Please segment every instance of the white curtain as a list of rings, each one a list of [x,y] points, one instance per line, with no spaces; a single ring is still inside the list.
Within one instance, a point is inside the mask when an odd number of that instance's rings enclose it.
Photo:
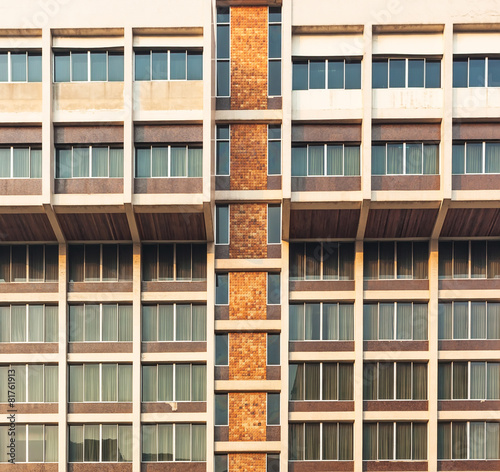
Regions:
[[[485,156],[485,173],[500,173],[500,143],[486,143]]]
[[[485,422],[470,422],[469,452],[469,459],[485,459]]]
[[[58,365],[44,365],[44,401],[51,403],[58,403]]]
[[[27,305],[11,305],[11,342],[26,342],[26,331]]]
[[[454,302],[453,307],[453,339],[468,339],[468,313],[468,302]]]
[[[486,339],[486,302],[471,302],[471,339]]]
[[[486,399],[486,364],[483,362],[470,362],[470,399]]]
[[[331,304],[323,303],[323,333],[322,340],[335,340],[339,339],[338,326],[338,304]]]
[[[158,461],[157,434],[157,425],[147,425],[145,423],[142,427],[142,462],[154,461]]]
[[[158,401],[173,401],[173,364],[158,364]]]
[[[84,341],[84,305],[70,305],[69,310],[69,341],[71,342]]]
[[[92,147],[92,177],[109,177],[108,162],[108,155],[109,147]]]
[[[186,305],[176,304],[175,310],[176,314],[176,341],[191,341],[191,305]]]
[[[174,322],[174,306],[169,304],[170,305],[158,305],[158,341],[174,341],[174,334],[173,330]],[[156,305],[154,308],[156,309]]]
[[[305,305],[305,340],[320,340],[320,324],[321,320],[320,307],[320,303],[309,303]]]
[[[183,146],[181,147],[177,147],[171,146],[171,160],[170,177],[183,177],[187,176],[187,147]]]
[[[202,148],[198,148],[188,147],[188,174],[187,172],[188,177],[202,177],[203,169],[203,152]]]
[[[308,176],[320,176],[324,175],[324,152],[325,150],[323,145],[308,145]]]
[[[89,152],[89,147],[83,147],[79,148],[74,146],[73,151],[73,178],[84,177],[89,177],[90,173]]]
[[[118,341],[133,341],[133,314],[131,305],[118,305]]]
[[[123,177],[123,148],[109,148],[109,177],[114,178]]]
[[[58,325],[58,306],[45,306],[45,342],[58,342],[59,338]]]
[[[168,147],[152,147],[152,170],[151,177],[168,177]]]
[[[387,144],[387,174],[403,174],[403,143],[396,143],[394,144]]]
[[[100,442],[99,425],[94,425],[86,424],[84,427],[84,462],[99,462]]]
[[[142,402],[156,402],[158,398],[157,397],[157,373],[158,365],[142,365]]]
[[[190,424],[175,424],[175,461],[189,461],[191,458],[191,445]]]
[[[483,173],[482,158],[482,143],[476,143],[468,142],[466,145],[466,173]]]
[[[102,341],[117,341],[118,339],[117,335],[118,315],[118,306],[115,304],[110,305],[106,304],[102,304]]]
[[[494,362],[487,362],[487,394],[486,398],[489,399],[496,399],[496,400],[500,399],[500,363]]]
[[[45,367],[41,364],[29,364],[28,367],[28,402],[33,403],[40,403],[44,401],[44,393],[43,380],[44,382],[43,367]]]
[[[500,339],[500,303],[488,302],[487,307],[487,335],[488,339]]]
[[[45,462],[58,462],[58,426],[50,425],[45,425]]]
[[[100,341],[100,305],[85,305],[85,341]]]
[[[30,178],[42,178],[42,151],[39,149],[30,149]]]
[[[496,422],[486,422],[486,459],[500,459],[500,423]]]
[[[118,433],[116,424],[107,425],[103,424],[102,427],[102,462],[114,462],[118,459],[117,455],[118,447]]]
[[[99,401],[100,393],[100,385],[99,364],[84,364],[84,402],[95,402]]]
[[[173,461],[173,424],[158,424],[158,461]]]
[[[4,148],[0,149],[0,178],[10,178],[11,176],[11,148]]]
[[[289,304],[289,329],[290,333],[289,335],[291,341],[300,340],[304,340],[304,304]]]
[[[206,341],[206,333],[207,329],[206,324],[206,305],[192,305],[192,341]]]
[[[395,308],[393,303],[379,303],[379,327],[378,340],[390,340],[394,339],[394,308]]]
[[[344,176],[360,176],[360,145],[355,145],[349,146],[345,145],[344,148]]]
[[[27,372],[27,364],[20,364],[18,365],[12,365],[11,367],[16,373],[15,380],[16,392],[16,402],[27,402],[27,379],[28,381]]]
[[[397,309],[396,332],[396,339],[401,340],[412,340],[412,303],[397,303]]]
[[[406,143],[406,174],[422,174],[422,158],[423,154],[422,149],[422,143]]]
[[[192,392],[191,401],[206,401],[206,365],[192,365]]]
[[[149,306],[147,305],[143,305],[142,310],[142,341],[144,342],[161,340],[158,336],[157,316],[158,306],[156,305]]]
[[[339,304],[339,340],[354,340],[354,304]]]
[[[202,424],[192,424],[192,454],[191,461],[206,461],[206,425]]]
[[[118,366],[118,402],[132,402],[132,365],[128,364],[122,364]]]
[[[29,305],[28,318],[28,342],[44,342],[44,309],[43,305]]]
[[[128,425],[118,425],[118,462],[131,462],[132,460],[133,443],[132,434],[132,427]]]
[[[83,402],[83,365],[69,365],[69,402]]]
[[[35,425],[31,424],[33,425],[28,425],[28,442],[29,446],[28,451],[28,462],[43,462],[44,444],[44,425]]]
[[[118,397],[117,392],[117,364],[102,364],[102,394],[101,401],[117,401]]]
[[[23,178],[29,178],[30,176],[29,165],[30,161],[29,156],[29,148],[13,148],[13,177]]]
[[[327,145],[327,175],[336,175],[340,176],[344,174],[343,163],[343,145]]]
[[[191,364],[175,364],[175,401],[190,401],[191,379]]]

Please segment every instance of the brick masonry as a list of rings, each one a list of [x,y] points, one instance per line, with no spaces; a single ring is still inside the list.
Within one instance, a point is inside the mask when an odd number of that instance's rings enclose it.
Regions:
[[[228,454],[228,468],[229,472],[245,472],[249,471],[256,472],[266,472],[266,454]]]
[[[266,441],[266,393],[262,392],[255,393],[245,392],[229,393],[228,399],[229,403],[229,441]],[[254,470],[252,467],[246,470]]]
[[[266,109],[268,93],[267,89],[268,47],[268,8],[264,6],[254,6],[250,7],[231,7],[231,93],[231,109]]]
[[[247,203],[243,204],[230,204],[230,258],[267,258],[267,204],[257,203]]]
[[[263,320],[267,318],[267,301],[266,292],[267,278],[265,272],[229,272],[229,279],[230,290],[229,303],[229,320],[255,319]]]
[[[235,124],[231,126],[230,175],[230,190],[260,190],[267,189],[267,124]]]
[[[266,333],[258,332],[234,332],[229,334],[229,380],[266,380],[266,348],[267,342]]]

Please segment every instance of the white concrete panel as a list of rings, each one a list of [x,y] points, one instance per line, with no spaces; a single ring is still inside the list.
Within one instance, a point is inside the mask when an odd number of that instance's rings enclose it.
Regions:
[[[475,87],[471,88],[453,88],[453,118],[459,118],[469,117],[474,118],[498,118],[500,115],[500,88]]]
[[[76,36],[70,37],[61,37],[53,36],[53,48],[82,48],[86,49],[99,48],[115,48],[124,46],[124,38],[119,36],[99,37]]]
[[[306,35],[297,35],[292,37],[292,55],[305,57],[324,56],[328,57],[337,56],[362,56],[364,51],[363,39],[362,35],[352,34],[308,34]]]
[[[373,90],[373,118],[420,118],[424,119],[441,118],[443,111],[443,102],[444,98],[442,89],[410,88],[404,88],[400,89],[392,88],[380,89]]]
[[[41,49],[42,45],[42,40],[41,36],[37,37],[23,36],[2,36],[0,39],[0,49],[8,50],[15,49],[27,49],[34,48]]]
[[[443,42],[443,38],[441,34],[382,34],[373,36],[373,55],[382,54],[386,55],[397,54],[401,54],[406,56],[417,55],[439,55],[443,54],[444,47]]]
[[[500,49],[500,35],[497,33],[478,32],[474,33],[455,33],[453,39],[453,54],[476,54],[480,53],[489,54],[497,54]]]
[[[361,90],[319,89],[321,90],[300,90],[292,92],[292,118],[296,120],[300,116],[306,119],[321,119],[323,114],[332,115],[332,119],[337,114],[345,119],[347,114],[351,114],[353,118],[361,119],[363,104]]]
[[[139,35],[134,37],[133,43],[134,47],[163,47],[167,48],[172,47],[183,47],[190,48],[197,47],[201,48],[203,45],[203,35],[195,36],[180,35],[178,36],[169,35],[157,36],[143,36]]]

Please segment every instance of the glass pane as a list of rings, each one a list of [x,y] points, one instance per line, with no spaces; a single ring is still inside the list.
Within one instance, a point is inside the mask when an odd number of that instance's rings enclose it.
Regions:
[[[424,59],[408,59],[408,87],[424,87]]]
[[[336,61],[328,60],[328,89],[344,89],[344,61]]]
[[[187,149],[185,146],[177,147],[171,146],[171,162],[170,173],[171,177],[183,177],[187,176]]]
[[[387,59],[382,61],[373,61],[372,68],[372,86],[374,89],[379,88],[388,88],[388,63]]]
[[[325,61],[310,61],[309,66],[309,89],[325,89]]]
[[[70,82],[70,53],[55,53],[54,56],[54,82]]]
[[[500,173],[500,143],[485,143],[485,173]]]
[[[214,398],[215,408],[215,425],[228,425],[228,394],[215,394]]]
[[[168,80],[168,55],[167,51],[153,51],[151,55],[152,55],[152,80]]]
[[[473,143],[469,142],[466,146],[466,173],[482,173],[483,171],[482,148],[483,147],[482,143]]]
[[[217,51],[217,59],[230,59],[230,41],[229,37],[230,33],[230,25],[217,25],[217,39],[216,43]]]
[[[41,178],[42,174],[42,151],[38,149],[31,149],[30,154],[30,178]]]
[[[268,333],[267,338],[267,365],[280,365],[280,334],[274,334]]]
[[[83,462],[83,426],[75,426],[69,425],[69,462]]]
[[[268,58],[281,58],[281,24],[271,24],[268,28],[268,40],[269,44],[268,51]]]
[[[84,427],[84,462],[99,462],[100,451],[99,430],[99,425],[92,425],[86,424]]]
[[[406,60],[402,59],[391,59],[389,62],[389,87],[394,88],[400,88],[405,87],[405,76],[406,72],[405,70],[406,64]]]
[[[73,147],[73,177],[90,177],[90,168],[89,153],[90,149],[87,147],[81,148]]]
[[[469,87],[485,87],[485,58],[469,58]]]
[[[118,450],[118,436],[117,425],[102,425],[102,453],[101,462],[115,462],[118,458],[117,454]]]
[[[453,59],[453,87],[458,88],[458,87],[463,88],[468,86],[468,59]]]
[[[190,424],[175,424],[175,435],[176,439],[175,444],[175,461],[187,461],[191,460],[191,443]]]
[[[90,52],[91,70],[91,81],[107,81],[107,56],[105,52]]]
[[[215,301],[216,305],[227,305],[229,300],[229,285],[228,274],[216,274],[216,292]]]
[[[292,72],[292,90],[308,90],[308,62],[294,62]]]
[[[307,176],[307,147],[303,146],[299,147],[295,146],[292,149],[291,161],[292,169],[292,176]]]
[[[118,81],[122,82],[124,79],[124,58],[123,53],[108,53],[108,81]]]
[[[173,461],[173,424],[158,424],[158,461]]]
[[[361,89],[361,61],[350,61],[346,60],[345,65],[345,89]]]
[[[386,174],[386,145],[372,145],[372,175],[382,175]]]
[[[217,61],[217,96],[229,96],[229,90],[230,86],[229,79],[229,61]]]
[[[267,425],[280,425],[280,393],[267,393]]]
[[[422,174],[422,157],[423,156],[421,143],[407,143],[406,146],[406,174]]]
[[[281,141],[268,141],[268,175],[279,175],[281,172]]]
[[[308,175],[324,175],[324,157],[325,149],[323,145],[309,145],[308,148]]]
[[[403,174],[404,164],[404,157],[403,144],[387,144],[387,174]]]
[[[320,324],[321,320],[320,309],[320,303],[312,304],[314,303],[309,303],[305,305],[305,340],[320,340]]]
[[[431,60],[433,61],[426,60],[425,81],[425,88],[441,88],[441,60]]]
[[[423,165],[423,174],[439,174],[439,145],[435,144],[424,144]]]
[[[500,59],[488,58],[488,87],[500,87]]]
[[[281,206],[268,205],[268,244],[281,244]]]
[[[72,77],[72,81],[88,81],[88,56],[87,52],[71,52]]]
[[[8,54],[5,52],[6,53],[2,52],[0,54],[0,82],[6,82],[9,80],[8,73]]]
[[[216,205],[216,244],[229,244],[229,205]]]
[[[176,52],[170,51],[170,80],[182,80],[186,79],[186,51]]]
[[[187,80],[203,80],[203,56],[201,52],[188,52],[187,59]]]
[[[108,177],[109,173],[108,168],[108,147],[92,147],[92,177]]]
[[[29,153],[29,148],[13,148],[13,158],[12,169],[13,177],[22,178],[29,178],[30,176],[29,166],[30,162]]]
[[[135,177],[141,178],[144,177],[151,177],[151,148],[137,148],[135,154]]]
[[[27,78],[27,57],[26,53],[11,53],[11,80],[14,82],[25,82]]]
[[[465,144],[453,144],[452,149],[452,173],[456,175],[465,173]]]
[[[304,304],[299,305],[293,304],[289,304],[289,335],[291,341],[296,340],[304,340]]]
[[[135,81],[146,80],[150,80],[150,52],[148,51],[146,52],[135,52]]]

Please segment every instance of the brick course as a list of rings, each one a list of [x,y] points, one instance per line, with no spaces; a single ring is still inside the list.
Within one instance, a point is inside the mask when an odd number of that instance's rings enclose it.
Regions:
[[[249,332],[235,332],[229,334],[229,380],[266,380],[266,362],[267,358],[266,354],[267,340],[266,333],[258,332],[259,333]]]
[[[228,397],[229,405],[229,441],[266,441],[266,393],[261,393],[239,392],[237,393],[229,393]]]
[[[267,109],[267,91],[268,45],[268,8],[260,6],[242,7],[231,7],[231,105],[231,109]]]
[[[267,258],[267,205],[260,203],[246,203],[242,204],[230,204],[230,258]]]
[[[258,319],[263,320],[267,318],[267,276],[266,272],[229,272],[229,279],[230,290],[229,301],[229,320],[254,319]]]
[[[266,454],[228,454],[228,468],[229,472],[266,472]]]
[[[230,180],[230,190],[258,190],[267,189],[267,124],[237,124],[231,125]]]

